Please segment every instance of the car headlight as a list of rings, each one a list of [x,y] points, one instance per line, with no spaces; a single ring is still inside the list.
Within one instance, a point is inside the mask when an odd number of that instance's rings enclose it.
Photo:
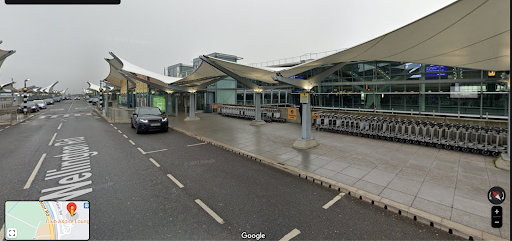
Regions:
[[[148,120],[144,119],[139,119],[140,122],[144,123],[148,123]]]
[[[163,117],[162,122],[167,122],[169,120],[166,118],[164,118]]]

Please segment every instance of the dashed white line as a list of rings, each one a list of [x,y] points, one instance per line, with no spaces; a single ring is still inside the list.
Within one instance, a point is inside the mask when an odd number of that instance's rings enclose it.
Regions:
[[[66,114],[62,117],[69,117],[69,114]]]
[[[45,152],[41,157],[34,170],[33,171],[26,184],[24,187],[24,189],[28,189],[29,188],[37,173],[43,161],[47,154]]]
[[[124,138],[128,138],[124,133],[123,136]]]
[[[50,146],[54,143],[52,142],[54,141],[57,134],[58,133],[55,133],[52,138],[48,145]]]
[[[280,241],[287,241],[293,238],[301,233],[298,229],[295,229],[293,230],[282,238],[281,237]]]
[[[49,118],[55,118],[59,115],[54,115]]]
[[[75,117],[77,117],[81,116],[81,114],[75,114]]]
[[[158,167],[160,167],[160,166],[153,158],[149,158],[150,161],[153,162],[154,165]]]
[[[200,145],[207,144],[206,141],[205,143],[201,143],[195,144],[187,145],[187,147]]]
[[[178,185],[179,188],[183,188],[184,186],[184,185],[180,183],[177,179],[170,174],[167,174],[168,177],[177,185]]]
[[[160,149],[162,150],[157,150],[148,152],[144,152],[147,153],[145,154],[158,152],[162,151],[166,151],[168,149]]]
[[[60,130],[63,123],[60,123],[60,124],[57,129]]]
[[[112,126],[113,126],[113,124],[109,124]]]
[[[201,201],[202,200],[196,199],[195,202],[200,206],[209,214],[218,222],[221,224],[225,224],[224,223],[223,219],[219,216],[212,210]]]
[[[113,128],[117,130],[117,127],[114,126]]]
[[[5,127],[6,129],[11,127],[9,126]]]
[[[146,154],[140,147],[136,148],[143,154],[145,155]]]
[[[119,130],[118,131],[119,133],[123,133]]]
[[[135,143],[131,140],[128,141],[133,145],[135,145]]]
[[[331,206],[336,202],[341,199],[341,196],[342,198],[345,194],[346,193],[341,193],[335,197],[330,201],[323,206],[324,209],[328,209]]]

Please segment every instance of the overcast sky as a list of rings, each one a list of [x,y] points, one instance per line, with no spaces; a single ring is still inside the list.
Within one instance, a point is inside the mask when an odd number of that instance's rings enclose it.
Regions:
[[[193,58],[214,52],[236,55],[245,58],[239,63],[247,64],[298,56],[307,53],[321,52],[352,47],[394,30],[423,17],[455,1],[452,0],[324,0],[320,1],[306,0],[185,0],[121,0],[121,5],[7,5],[1,0],[0,9],[0,50],[16,50],[15,54],[7,58],[0,70],[0,83],[7,83],[13,78],[17,87],[21,87],[24,79],[31,78],[27,85],[45,87],[58,80],[56,89],[62,90],[68,87],[71,93],[78,93],[87,86],[86,81],[98,84],[100,79],[108,77],[109,67],[104,58],[110,58],[109,51],[130,62],[154,72],[163,74],[165,67],[178,63],[191,64]]]

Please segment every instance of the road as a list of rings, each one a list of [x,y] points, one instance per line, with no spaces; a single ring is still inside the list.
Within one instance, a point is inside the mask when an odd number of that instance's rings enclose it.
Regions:
[[[177,239],[195,240],[199,239],[240,240],[243,232],[251,234],[263,233],[266,240],[278,240],[285,237],[295,240],[369,239],[373,240],[394,239],[422,240],[459,239],[455,236],[377,207],[348,195],[343,196],[326,209],[322,208],[341,193],[246,158],[207,144],[177,132],[155,133],[137,135],[129,124],[110,124],[96,114],[86,101],[80,100],[68,100],[55,104],[24,123],[13,126],[0,132],[0,210],[4,210],[4,201],[9,200],[28,200],[53,199],[88,200],[91,206],[90,240]],[[59,183],[60,178],[48,179],[48,171],[61,169],[63,149],[62,139],[80,138],[81,144],[88,146],[90,161],[90,177],[82,176],[75,189],[62,192],[64,184]],[[4,223],[4,216],[0,215],[0,225]]]

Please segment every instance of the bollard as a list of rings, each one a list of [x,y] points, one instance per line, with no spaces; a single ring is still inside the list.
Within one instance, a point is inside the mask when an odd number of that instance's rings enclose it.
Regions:
[[[435,110],[433,110],[433,115],[435,118]]]

